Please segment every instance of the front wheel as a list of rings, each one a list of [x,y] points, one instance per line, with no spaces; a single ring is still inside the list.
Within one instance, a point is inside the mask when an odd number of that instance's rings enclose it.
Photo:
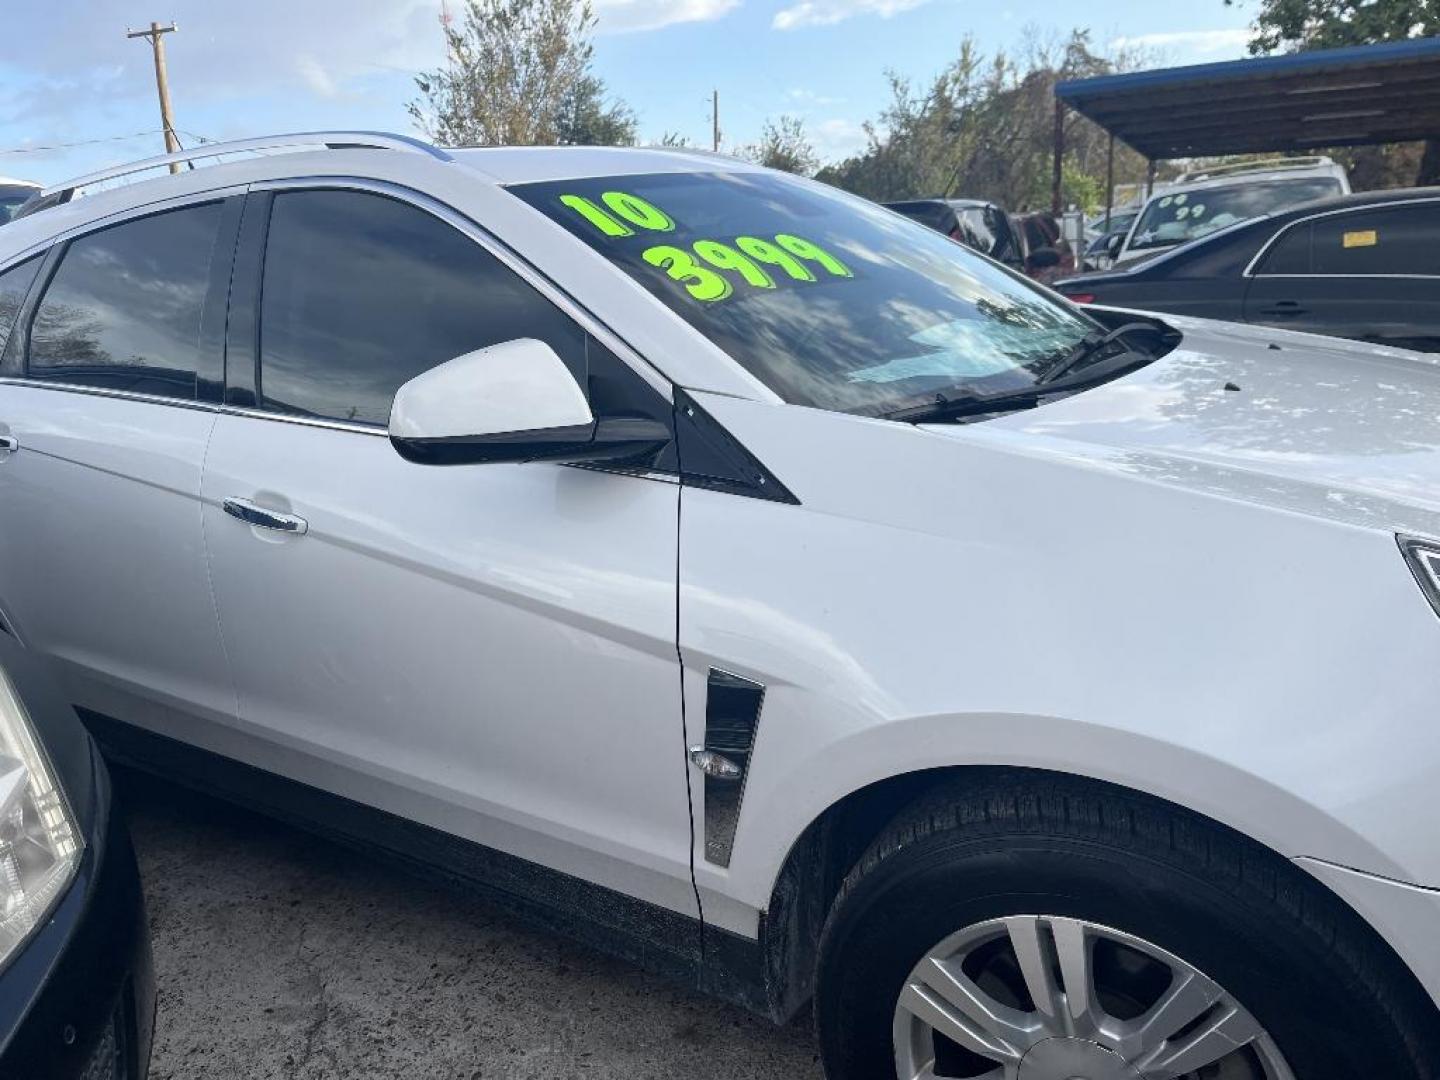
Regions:
[[[979,1080],[1435,1080],[1440,1018],[1403,967],[1348,909],[1287,862],[1223,829],[1141,796],[1072,780],[1000,778],[926,799],[887,828],[846,879],[822,935],[816,1009],[824,1061],[831,1080]]]

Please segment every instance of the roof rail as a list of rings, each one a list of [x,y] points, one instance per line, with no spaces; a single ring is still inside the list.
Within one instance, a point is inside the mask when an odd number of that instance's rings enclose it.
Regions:
[[[444,150],[411,136],[365,131],[318,131],[278,135],[217,143],[205,143],[194,148],[113,167],[42,189],[24,212],[28,213],[71,200],[79,189],[98,183],[172,164],[183,164],[235,153],[255,152],[305,146],[321,146],[331,149],[385,149],[422,153],[443,161],[453,161],[451,155]]]
[[[1237,175],[1253,171],[1282,171],[1288,169],[1312,168],[1324,166],[1332,166],[1336,163],[1329,156],[1306,156],[1302,157],[1285,157],[1265,159],[1255,161],[1224,164],[1181,174],[1174,182],[1189,182],[1231,175]]]

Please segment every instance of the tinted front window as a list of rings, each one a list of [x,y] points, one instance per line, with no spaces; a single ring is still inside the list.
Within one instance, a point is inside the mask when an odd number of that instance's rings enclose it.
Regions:
[[[14,327],[17,316],[40,265],[41,258],[37,256],[19,264],[0,274],[0,355],[4,354],[8,339]]]
[[[1339,181],[1331,176],[1260,182],[1252,181],[1232,186],[1213,187],[1156,196],[1145,207],[1134,227],[1128,246],[1132,251],[1180,244],[1240,221],[1270,213],[1305,202],[1343,193]]]
[[[520,185],[510,190],[595,248],[789,402],[873,415],[959,391],[989,392],[1028,386],[1044,367],[1068,352],[1095,325],[1044,292],[944,237],[875,206],[816,184],[766,173],[628,175]]]
[[[1353,213],[1340,214],[1318,219],[1313,224],[1313,273],[1335,275],[1402,274],[1440,276],[1440,203],[1416,203]]]
[[[179,398],[195,398],[202,318],[221,207],[217,202],[136,219],[77,239],[70,244],[39,305],[32,325],[28,371],[30,377]]]
[[[583,332],[548,301],[470,239],[432,215],[394,199],[361,192],[320,190],[282,193],[275,197],[266,251],[262,293],[260,399],[270,410],[363,423],[386,424],[395,392],[411,378],[439,364],[479,348],[520,337],[534,337],[549,343],[584,383],[585,347]]]

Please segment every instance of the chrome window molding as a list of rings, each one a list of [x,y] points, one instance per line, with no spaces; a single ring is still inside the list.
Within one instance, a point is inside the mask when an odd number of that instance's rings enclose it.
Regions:
[[[63,381],[16,376],[0,376],[0,385],[10,385],[45,390],[74,393],[213,412],[222,411],[222,407],[215,403],[189,399],[140,393],[84,384],[67,383]]]
[[[464,214],[428,195],[392,182],[351,176],[324,175],[254,182],[248,190],[278,192],[289,190],[341,189],[366,191],[394,198],[430,214],[466,235],[537,291],[604,345],[667,401],[671,398],[674,386],[655,366],[587,308],[558,286],[507,244]]]
[[[1295,227],[1323,219],[1343,215],[1356,214],[1395,207],[1440,203],[1440,197],[1422,197],[1412,199],[1396,200],[1350,206],[1311,214],[1286,224],[1267,241],[1250,261],[1242,273],[1243,278],[1354,278],[1432,280],[1440,275],[1412,274],[1278,274],[1257,273],[1256,268],[1285,234]]]
[[[10,385],[45,390],[65,392],[196,410],[328,429],[388,438],[388,430],[382,425],[369,425],[253,409],[196,400],[141,393],[47,379],[37,379],[25,377],[0,377],[0,385]]]
[[[333,420],[325,418],[283,413],[252,408],[227,405],[216,405],[215,410],[221,414],[256,419],[281,422],[388,439],[388,430],[385,426]]]

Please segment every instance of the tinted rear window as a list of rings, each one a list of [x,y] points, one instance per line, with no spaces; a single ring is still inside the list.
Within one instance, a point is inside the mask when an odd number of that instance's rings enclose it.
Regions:
[[[21,307],[41,263],[41,256],[36,256],[21,263],[0,274],[0,357],[4,354],[8,340],[13,329]]]
[[[116,225],[71,241],[38,307],[30,333],[29,377],[184,399],[196,397],[201,325],[221,209],[218,202],[170,211]]]
[[[1365,276],[1395,274],[1440,276],[1440,203],[1414,203],[1334,215],[1318,219],[1313,224],[1312,273]]]

